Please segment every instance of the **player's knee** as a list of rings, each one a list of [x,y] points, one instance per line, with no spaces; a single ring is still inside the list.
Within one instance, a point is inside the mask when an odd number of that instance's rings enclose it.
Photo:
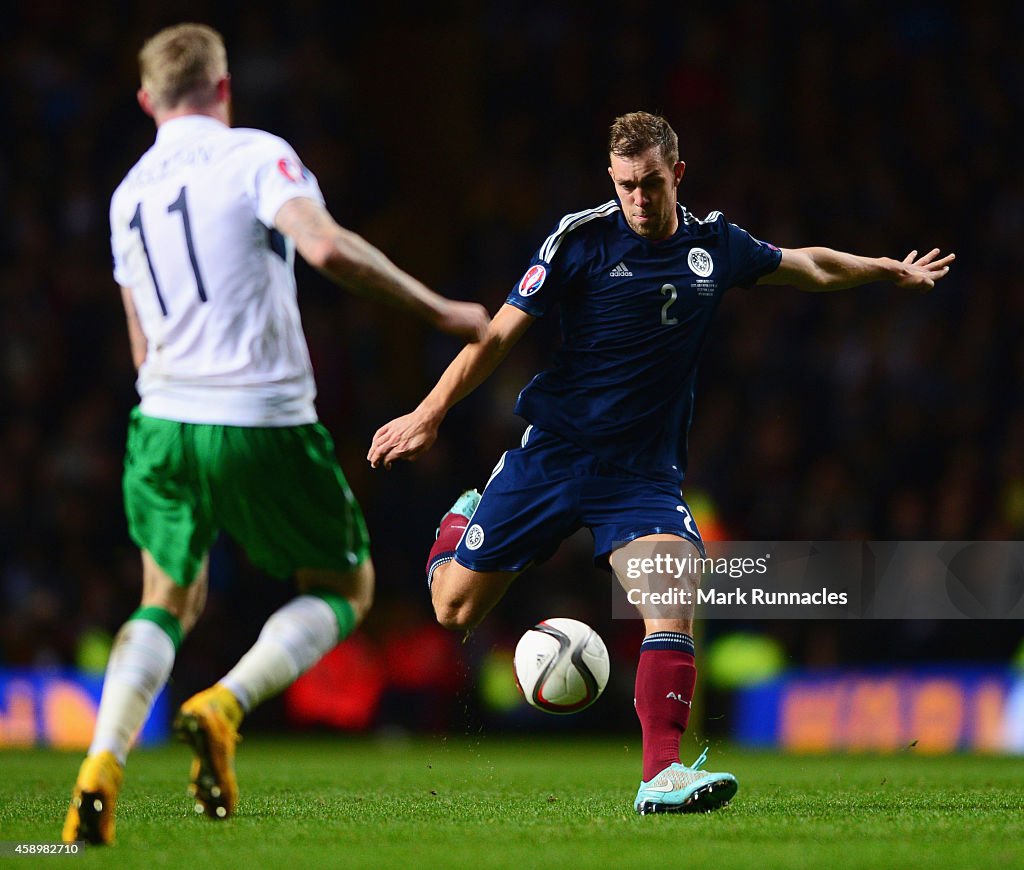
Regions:
[[[296,579],[299,592],[306,593],[320,591],[327,591],[340,596],[347,600],[353,611],[357,625],[364,619],[373,604],[375,583],[375,571],[372,561],[368,558],[353,569],[344,571],[302,568],[296,572]]]
[[[475,627],[477,621],[466,611],[450,608],[434,609],[438,623],[444,628],[451,631],[468,630]]]
[[[349,599],[356,617],[357,624],[363,620],[370,610],[374,602],[375,584],[375,569],[371,560],[367,559],[358,569],[358,580],[353,584],[351,597]]]
[[[204,575],[188,587],[149,587],[141,598],[141,607],[157,607],[168,612],[177,619],[184,635],[188,635],[197,622],[205,607],[207,587]]]
[[[447,630],[468,630],[476,626],[481,619],[474,609],[469,601],[435,600],[433,604],[436,618],[439,624]]]
[[[148,550],[143,550],[141,554],[143,570],[143,591],[140,602],[142,607],[157,607],[170,613],[179,623],[183,633],[187,635],[195,625],[205,608],[208,584],[208,563],[205,557],[201,561],[191,582],[187,584],[179,583],[157,563],[156,559]]]
[[[183,635],[188,635],[197,622],[201,613],[193,609],[189,609],[179,614],[178,618],[182,631]]]

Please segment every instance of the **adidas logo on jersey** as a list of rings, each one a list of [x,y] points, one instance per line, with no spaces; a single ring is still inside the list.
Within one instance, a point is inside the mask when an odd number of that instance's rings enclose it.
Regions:
[[[610,277],[633,277],[633,273],[627,268],[624,262],[620,261],[618,265],[611,270],[609,274]]]

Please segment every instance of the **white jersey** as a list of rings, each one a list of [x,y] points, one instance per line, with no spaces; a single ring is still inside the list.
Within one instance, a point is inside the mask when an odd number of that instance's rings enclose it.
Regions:
[[[115,281],[130,290],[147,342],[147,353],[136,383],[145,415],[186,422],[249,426],[285,426],[316,422],[314,378],[296,300],[293,243],[272,229],[277,210],[291,198],[304,197],[323,203],[319,186],[284,140],[260,130],[230,128],[210,117],[195,115],[171,119],[159,126],[155,143],[139,160],[112,195],[110,218]]]

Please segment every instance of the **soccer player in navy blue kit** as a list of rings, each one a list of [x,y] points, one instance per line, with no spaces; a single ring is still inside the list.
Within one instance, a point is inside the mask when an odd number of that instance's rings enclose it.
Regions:
[[[687,466],[687,436],[692,417],[696,363],[721,297],[728,288],[778,283],[809,291],[830,291],[886,280],[902,288],[927,291],[948,272],[953,255],[911,253],[902,260],[862,257],[821,247],[781,249],[753,237],[715,211],[701,221],[676,202],[686,165],[678,159],[678,137],[664,118],[637,111],[617,118],[611,127],[609,172],[617,197],[601,206],[565,215],[545,241],[495,317],[483,342],[465,346],[421,404],[411,413],[390,422],[376,432],[368,457],[374,467],[416,457],[431,447],[447,411],[488,377],[534,320],[560,304],[564,340],[551,367],[537,375],[521,392],[514,411],[529,423],[520,446],[503,454],[481,496],[474,490],[463,494],[443,519],[426,567],[432,600],[439,623],[453,630],[476,626],[523,569],[550,556],[562,540],[584,525],[594,534],[596,562],[606,564],[626,543],[667,541],[704,553],[700,535],[679,489]],[[646,631],[637,668],[635,703],[643,734],[643,778],[633,807],[640,813],[709,811],[725,804],[738,789],[733,775],[700,770],[704,757],[690,767],[680,763],[679,742],[688,721],[695,680],[692,606],[643,613]]]

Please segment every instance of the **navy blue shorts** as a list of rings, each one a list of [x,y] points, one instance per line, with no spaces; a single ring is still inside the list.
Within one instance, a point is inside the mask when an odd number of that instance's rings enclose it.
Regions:
[[[528,426],[521,447],[505,452],[495,467],[475,513],[456,550],[456,562],[474,571],[518,572],[553,555],[561,542],[580,528],[587,527],[593,535],[595,564],[607,568],[609,555],[624,544],[642,536],[661,533],[674,534],[692,541],[703,554],[704,548],[697,526],[676,482],[652,480],[614,467],[558,436]]]

